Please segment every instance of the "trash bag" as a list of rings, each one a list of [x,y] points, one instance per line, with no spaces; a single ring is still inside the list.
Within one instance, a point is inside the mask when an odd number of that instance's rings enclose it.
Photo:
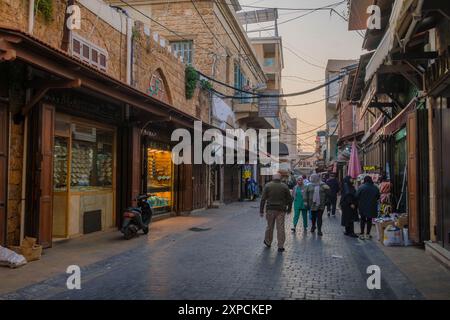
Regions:
[[[386,246],[401,246],[403,245],[402,236],[402,232],[400,228],[393,226],[389,226],[384,230],[384,234],[383,243]]]
[[[7,266],[11,268],[16,268],[26,264],[27,262],[26,258],[23,256],[13,251],[8,249],[1,246],[0,247],[0,265]]]

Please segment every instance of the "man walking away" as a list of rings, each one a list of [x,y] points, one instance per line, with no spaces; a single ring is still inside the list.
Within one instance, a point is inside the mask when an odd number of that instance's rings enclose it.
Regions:
[[[328,185],[321,181],[319,174],[313,174],[310,178],[310,184],[306,188],[306,197],[307,209],[311,210],[312,221],[312,225],[311,232],[314,233],[317,225],[318,233],[319,237],[323,235],[322,230],[322,218],[325,206],[325,202],[329,192],[329,188]]]
[[[372,219],[378,217],[378,201],[380,198],[380,192],[377,186],[375,186],[371,177],[370,176],[366,176],[363,183],[357,191],[356,196],[358,203],[359,212],[361,220],[360,224],[361,228],[360,239],[364,240],[372,238],[370,234],[372,225]],[[365,227],[367,226],[366,233],[364,236]]]
[[[275,223],[277,228],[277,236],[278,252],[284,252],[285,232],[285,215],[290,213],[292,208],[292,199],[290,191],[286,184],[282,183],[280,174],[275,174],[273,177],[273,181],[267,184],[264,188],[260,204],[260,214],[262,218],[264,215],[264,208],[266,211],[267,226],[266,230],[264,243],[269,249],[272,243]]]
[[[329,179],[325,183],[330,187],[329,198],[327,209],[328,216],[330,216],[330,211],[331,211],[331,215],[334,216],[336,215],[337,196],[340,191],[340,189],[338,181],[336,178],[335,174],[331,174]],[[331,206],[331,210],[330,209]]]

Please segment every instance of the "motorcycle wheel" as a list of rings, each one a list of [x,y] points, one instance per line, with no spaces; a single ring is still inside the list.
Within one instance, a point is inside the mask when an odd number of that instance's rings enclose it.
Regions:
[[[125,240],[129,240],[133,238],[135,236],[135,232],[131,229],[133,228],[126,228],[124,231],[124,238]]]

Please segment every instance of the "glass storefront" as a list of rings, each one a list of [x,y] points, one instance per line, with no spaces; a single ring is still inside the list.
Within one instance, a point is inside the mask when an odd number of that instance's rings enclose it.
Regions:
[[[173,172],[172,155],[170,145],[154,142],[148,142],[146,147],[147,179],[146,188],[147,186],[147,192],[150,196],[149,201],[155,214],[170,212],[173,206]]]
[[[114,192],[115,130],[104,128],[100,125],[91,124],[63,114],[57,114],[55,124],[53,175],[53,238],[65,238],[95,231],[100,231],[114,226]]]

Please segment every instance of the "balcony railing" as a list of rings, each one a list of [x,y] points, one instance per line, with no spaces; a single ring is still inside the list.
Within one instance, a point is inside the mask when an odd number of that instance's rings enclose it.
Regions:
[[[446,82],[447,78],[449,78],[450,72],[450,56],[448,52],[443,55],[437,58],[433,64],[429,66],[426,72],[426,80],[425,78],[427,90],[429,94],[439,94],[441,91],[446,89],[449,85],[448,81]]]

